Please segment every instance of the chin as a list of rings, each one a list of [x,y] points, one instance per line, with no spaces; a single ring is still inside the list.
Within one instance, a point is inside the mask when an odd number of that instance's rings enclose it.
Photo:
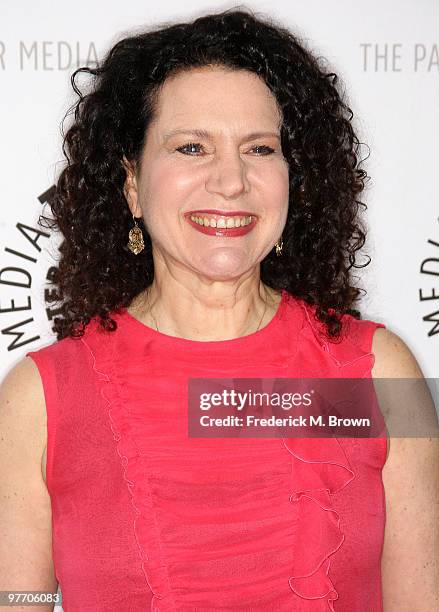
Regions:
[[[229,268],[219,267],[207,267],[203,266],[203,268],[193,268],[197,275],[199,276],[215,282],[224,282],[233,280],[239,278],[249,270],[247,266]]]

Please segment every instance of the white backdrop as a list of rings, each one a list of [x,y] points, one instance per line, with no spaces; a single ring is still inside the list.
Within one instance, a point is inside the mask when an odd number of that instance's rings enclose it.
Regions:
[[[247,2],[248,7],[275,17],[306,38],[318,54],[328,57],[334,71],[343,79],[361,138],[372,149],[366,167],[372,178],[364,198],[369,207],[369,242],[366,252],[372,256],[372,262],[362,274],[362,285],[369,290],[361,305],[364,317],[382,321],[408,343],[428,377],[439,377],[439,210],[437,196],[437,143],[439,139],[439,3],[435,0],[387,0],[370,0],[362,4],[346,0],[274,0]],[[166,0],[154,4],[138,0],[107,0],[104,4],[81,0],[53,3],[47,0],[0,3],[1,160],[0,265],[0,306],[1,352],[0,377],[26,353],[54,340],[43,296],[45,277],[56,256],[56,239],[34,233],[44,194],[53,184],[62,157],[59,125],[66,109],[74,99],[69,83],[70,74],[77,66],[100,58],[109,45],[131,30],[166,20],[194,17],[202,13],[230,8],[236,4],[188,0],[184,3]]]

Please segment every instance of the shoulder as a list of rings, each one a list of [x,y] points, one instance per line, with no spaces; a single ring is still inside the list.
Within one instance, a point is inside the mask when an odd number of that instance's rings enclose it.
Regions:
[[[386,328],[377,328],[373,335],[372,348],[375,358],[375,362],[372,371],[373,378],[422,378],[423,374],[419,365],[414,355],[404,340],[395,333]]]
[[[24,461],[25,455],[32,461],[40,462],[46,445],[46,411],[44,387],[39,371],[35,363],[29,357],[24,357],[5,376],[0,386],[0,429],[2,433],[2,440],[8,453],[9,458],[15,457],[18,462]]]
[[[38,368],[33,360],[26,356],[23,358],[11,368],[3,379],[0,388],[0,396],[2,401],[3,415],[12,401],[16,407],[19,405],[26,409],[25,403],[29,400],[29,404],[28,410],[31,411],[31,405],[40,399],[44,399],[42,383]]]
[[[28,394],[29,390],[33,391],[40,386],[41,381],[37,367],[33,360],[26,356],[13,366],[2,380],[1,389],[3,396],[6,392],[9,395],[23,395]]]

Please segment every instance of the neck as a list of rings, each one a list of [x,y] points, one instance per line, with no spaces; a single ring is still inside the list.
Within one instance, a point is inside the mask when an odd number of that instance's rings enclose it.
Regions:
[[[152,284],[134,299],[128,309],[130,313],[143,323],[165,334],[200,341],[211,341],[232,339],[253,333],[264,327],[274,317],[282,295],[260,282],[259,277],[250,277],[235,284],[213,283],[206,285],[199,283],[196,287],[180,282],[161,279],[156,275]]]

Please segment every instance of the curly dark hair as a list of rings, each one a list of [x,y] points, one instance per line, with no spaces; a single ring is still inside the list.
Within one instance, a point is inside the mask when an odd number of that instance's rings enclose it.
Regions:
[[[219,66],[237,70],[244,69],[259,75],[274,95],[282,113],[281,142],[283,154],[289,165],[289,210],[283,234],[283,252],[280,258],[271,251],[261,263],[261,280],[272,289],[284,289],[316,308],[316,318],[321,321],[329,339],[336,342],[341,332],[341,315],[345,313],[361,319],[361,312],[351,307],[364,290],[353,285],[352,268],[365,267],[356,263],[356,253],[364,246],[366,231],[358,213],[367,206],[357,199],[369,175],[360,167],[359,150],[361,145],[352,126],[353,114],[339,90],[337,74],[324,68],[325,60],[315,57],[297,36],[271,19],[259,17],[246,8],[239,7],[181,23],[166,23],[145,32],[126,37],[115,44],[97,67],[80,67],[71,77],[72,86],[79,99],[65,116],[73,115],[71,125],[64,135],[63,150],[67,163],[59,176],[51,203],[51,227],[61,231],[60,258],[51,281],[55,286],[61,315],[53,320],[57,338],[81,336],[91,319],[97,317],[103,330],[112,331],[118,326],[110,314],[126,306],[152,282],[154,275],[151,240],[143,223],[139,220],[145,239],[145,250],[135,257],[127,248],[127,235],[132,226],[132,217],[124,193],[126,174],[122,159],[137,163],[141,155],[147,129],[154,115],[160,85],[172,74],[202,66]],[[76,79],[84,73],[92,76],[92,85],[86,94],[81,92]]]

